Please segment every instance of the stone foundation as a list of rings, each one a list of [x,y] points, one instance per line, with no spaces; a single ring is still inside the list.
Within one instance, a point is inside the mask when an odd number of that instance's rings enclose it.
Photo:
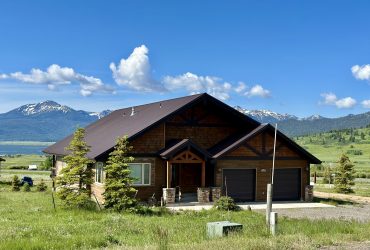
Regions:
[[[308,202],[312,202],[313,200],[313,186],[311,185],[307,185],[305,188],[305,201]]]
[[[202,187],[201,187],[197,189],[197,194],[198,202],[201,203],[209,203],[210,199],[210,188]]]
[[[163,188],[163,198],[166,204],[170,204],[175,203],[175,201],[176,189],[174,188]]]
[[[221,196],[222,189],[220,188],[222,187],[211,187],[211,197],[213,202],[217,201]]]

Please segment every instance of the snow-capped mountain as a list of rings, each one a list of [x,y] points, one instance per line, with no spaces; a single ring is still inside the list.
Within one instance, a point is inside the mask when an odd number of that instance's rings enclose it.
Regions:
[[[51,101],[45,101],[43,102],[23,105],[6,113],[0,115],[0,140],[20,140],[43,141],[56,141],[70,134],[78,127],[84,127],[93,122],[111,113],[113,111],[107,110],[100,112],[89,112],[81,110],[75,110],[67,106]]]
[[[32,115],[50,112],[54,112],[55,111],[65,113],[73,111],[70,107],[62,105],[59,104],[53,101],[44,101],[44,102],[32,104],[27,104],[15,109],[9,112],[18,113],[20,113],[24,115]]]
[[[281,114],[268,110],[248,110],[243,108],[239,106],[236,106],[235,109],[242,113],[247,115],[252,118],[262,123],[274,123],[285,120],[292,119],[299,119],[299,118],[293,115],[287,114]]]
[[[67,106],[59,104],[59,103],[52,101],[48,100],[43,102],[23,105],[20,107],[10,111],[4,114],[16,115],[33,116],[44,114],[57,113],[67,114],[74,113],[78,113],[81,115],[87,115],[93,117],[95,117],[99,119],[111,113],[113,111],[109,110],[105,110],[101,112],[89,112],[81,110],[75,110]]]

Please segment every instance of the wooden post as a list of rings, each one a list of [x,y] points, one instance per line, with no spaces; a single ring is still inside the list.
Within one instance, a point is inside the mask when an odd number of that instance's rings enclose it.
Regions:
[[[205,161],[203,161],[202,164],[202,172],[201,176],[202,174],[201,179],[201,186],[204,187],[205,187]]]
[[[167,188],[170,188],[171,187],[172,175],[172,165],[168,160],[167,163]]]

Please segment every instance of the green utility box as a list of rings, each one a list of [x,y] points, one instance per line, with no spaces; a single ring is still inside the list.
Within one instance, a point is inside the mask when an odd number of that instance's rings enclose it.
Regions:
[[[231,232],[238,232],[242,230],[243,226],[242,224],[234,223],[227,221],[221,221],[219,222],[213,222],[207,223],[207,237],[210,238],[226,236]]]

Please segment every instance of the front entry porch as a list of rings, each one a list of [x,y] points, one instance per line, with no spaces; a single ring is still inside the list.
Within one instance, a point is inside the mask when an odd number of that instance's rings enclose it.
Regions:
[[[210,154],[206,151],[200,148],[188,139],[185,139],[163,151],[161,155],[166,161],[166,186],[163,190],[163,197],[166,203],[181,202],[182,198],[186,198],[189,203],[191,198],[196,198],[193,200],[203,203],[208,203],[211,199],[211,187],[206,187],[206,183],[210,184],[209,178],[212,178],[212,184],[213,182],[213,171],[210,170],[208,165],[208,183],[206,174],[207,176],[206,164]]]

